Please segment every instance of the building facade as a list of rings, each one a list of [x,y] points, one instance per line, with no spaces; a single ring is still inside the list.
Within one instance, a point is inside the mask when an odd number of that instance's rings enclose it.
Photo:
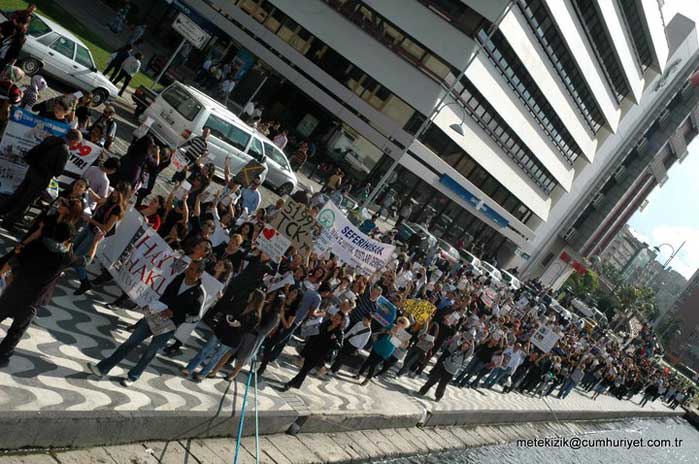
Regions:
[[[624,215],[649,188],[663,180],[668,167],[686,152],[686,141],[695,126],[684,103],[673,99],[696,66],[697,37],[693,22],[678,16],[666,25],[656,0],[173,0],[229,38],[236,50],[252,57],[277,76],[278,91],[271,94],[269,78],[259,91],[283,112],[302,112],[303,118],[296,130],[309,139],[321,140],[321,154],[348,165],[359,182],[377,183],[396,161],[398,165],[383,193],[393,189],[401,199],[417,201],[412,220],[428,223],[435,234],[508,267],[516,266],[523,276],[541,278],[547,285],[566,280],[571,268],[603,249],[614,234],[599,232],[617,229],[623,224],[608,224],[609,219]],[[672,144],[662,144],[651,134],[660,131]],[[557,259],[564,251],[575,259],[564,262]],[[620,182],[599,185],[606,178]],[[683,105],[680,112],[668,104]]]
[[[669,330],[669,340],[666,346],[667,357],[674,363],[679,362],[687,365],[695,371],[699,370],[699,310],[699,270],[689,280],[684,290],[679,296],[672,307],[668,316],[672,322],[668,324]]]
[[[624,271],[635,256],[647,245],[634,236],[628,225],[624,225],[605,250],[599,255],[602,261],[611,265],[613,269],[620,273]]]

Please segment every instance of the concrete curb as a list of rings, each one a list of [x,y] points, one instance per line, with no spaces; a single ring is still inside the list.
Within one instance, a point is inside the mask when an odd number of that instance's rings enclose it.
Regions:
[[[83,411],[79,412],[63,411],[21,412],[0,415],[0,449],[83,447],[129,443],[144,440],[171,440],[233,436],[237,432],[239,416],[236,412],[225,412],[219,413],[174,411],[170,412],[146,411],[123,412],[115,411]],[[299,417],[293,410],[259,411],[259,425],[264,434],[275,434],[284,433]],[[243,430],[253,434],[255,423],[254,415],[251,411],[245,415]]]

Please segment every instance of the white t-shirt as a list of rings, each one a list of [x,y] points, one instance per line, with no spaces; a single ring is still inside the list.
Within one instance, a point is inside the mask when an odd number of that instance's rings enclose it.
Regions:
[[[105,172],[100,168],[96,166],[92,166],[87,169],[83,175],[83,178],[87,180],[91,189],[98,195],[103,198],[105,198],[109,192],[110,182]],[[97,203],[89,194],[87,200],[87,205],[90,210],[94,210]]]

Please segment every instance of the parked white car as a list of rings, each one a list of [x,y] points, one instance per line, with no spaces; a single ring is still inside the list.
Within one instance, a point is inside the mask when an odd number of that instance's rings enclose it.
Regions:
[[[30,76],[40,73],[54,78],[83,92],[92,92],[94,105],[98,106],[111,98],[117,98],[118,88],[112,84],[106,76],[99,72],[89,49],[82,41],[70,32],[54,22],[42,16],[35,13],[28,29],[27,39],[21,50],[18,64],[25,73]]]
[[[501,272],[491,264],[487,262],[483,261],[480,266],[485,275],[488,277],[494,282],[501,285],[503,278]]]
[[[509,286],[513,290],[517,290],[521,287],[521,283],[517,278],[517,277],[510,273],[504,270],[500,270],[502,277],[503,282]]]
[[[150,117],[152,121],[149,132],[164,145],[179,146],[191,137],[202,133],[203,128],[209,128],[211,132],[208,140],[209,152],[213,157],[212,161],[216,167],[217,177],[222,177],[226,158],[230,160],[231,172],[235,173],[252,160],[256,160],[266,167],[260,178],[282,194],[291,193],[297,189],[298,182],[284,153],[266,137],[247,125],[218,101],[190,86],[177,82],[163,90],[140,117],[141,122]]]

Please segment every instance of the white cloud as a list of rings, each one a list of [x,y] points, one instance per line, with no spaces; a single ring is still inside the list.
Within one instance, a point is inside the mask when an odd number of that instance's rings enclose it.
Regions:
[[[650,239],[648,242],[651,246],[658,246],[663,243],[669,243],[676,251],[684,241],[686,242],[677,255],[669,265],[689,279],[699,266],[699,228],[687,226],[663,225],[658,225],[653,228]],[[666,259],[670,256],[672,252],[670,247],[666,246],[660,246],[660,252],[658,260],[664,263]]]

